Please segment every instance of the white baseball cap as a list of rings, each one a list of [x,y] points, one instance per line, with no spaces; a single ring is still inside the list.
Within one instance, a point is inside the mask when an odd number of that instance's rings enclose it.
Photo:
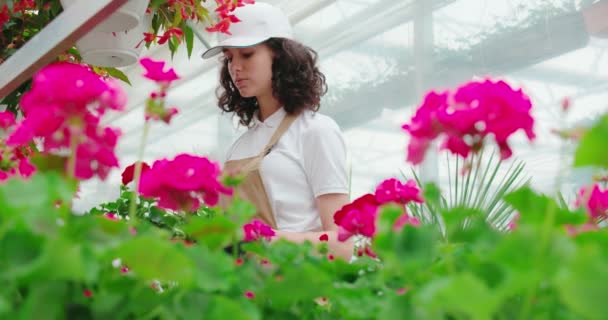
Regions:
[[[230,25],[229,32],[232,34],[219,33],[219,44],[207,50],[201,55],[203,59],[210,58],[222,52],[223,48],[241,48],[254,46],[263,42],[271,38],[280,38],[293,39],[293,34],[292,27],[286,15],[282,10],[267,3],[257,2],[236,8],[233,13],[240,21]]]

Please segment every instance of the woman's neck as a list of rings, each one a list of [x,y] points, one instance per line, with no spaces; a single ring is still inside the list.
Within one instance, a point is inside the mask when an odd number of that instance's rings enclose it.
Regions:
[[[277,98],[272,95],[267,96],[263,96],[257,97],[259,108],[259,120],[263,122],[275,112],[282,107],[280,102]]]

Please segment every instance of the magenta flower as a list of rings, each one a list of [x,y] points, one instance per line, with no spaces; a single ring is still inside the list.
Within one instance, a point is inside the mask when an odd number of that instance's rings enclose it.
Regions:
[[[143,76],[154,81],[158,83],[166,83],[168,84],[175,80],[179,79],[178,75],[175,72],[171,67],[168,71],[163,71],[165,65],[165,61],[156,61],[149,58],[143,58],[139,60],[141,65],[145,68],[146,72]]]
[[[0,140],[0,182],[5,181],[18,174],[24,178],[28,178],[35,173],[36,167],[31,163],[29,158],[32,153],[32,150],[29,145],[21,146],[14,146],[4,145]],[[9,112],[0,112],[0,128],[1,128],[8,132],[13,130],[15,118],[13,114]]]
[[[42,153],[59,153],[69,148],[76,153],[76,178],[87,179],[97,175],[104,180],[112,167],[118,167],[118,162],[114,152],[119,134],[118,130],[100,126],[100,118],[107,110],[122,110],[126,102],[126,95],[116,82],[112,80],[106,81],[85,66],[63,62],[47,65],[33,77],[32,89],[22,97],[21,104],[25,117],[7,139],[7,145],[14,147],[28,145],[35,138],[42,138],[43,144]]]
[[[0,129],[2,129],[6,130],[11,127],[15,124],[15,116],[12,112],[8,111],[3,111],[5,112],[0,112]]]
[[[275,232],[272,228],[261,221],[256,219],[255,219],[250,223],[243,225],[244,237],[244,241],[248,242],[251,241],[255,241],[263,238],[270,241],[273,236],[275,236]]]
[[[373,194],[366,194],[341,208],[341,209],[334,214],[334,223],[339,226],[338,233],[338,241],[345,241],[354,235],[360,235],[371,238],[375,235],[376,229],[376,225],[375,221],[377,214],[379,204]]]
[[[393,228],[394,231],[398,231],[402,229],[405,225],[411,225],[415,227],[421,226],[420,225],[420,220],[416,217],[408,215],[406,211],[400,216],[398,217],[394,223]]]
[[[438,111],[447,107],[448,92],[437,93],[432,91],[425,96],[423,104],[419,108],[412,119],[410,124],[405,124],[401,127],[411,135],[411,139],[408,146],[407,159],[411,163],[416,164],[420,163],[424,158],[425,153],[433,139],[435,139],[441,131],[441,124],[436,120]]]
[[[416,180],[410,179],[404,184],[396,179],[392,178],[384,181],[376,188],[375,197],[378,203],[381,204],[392,202],[403,204],[414,202],[420,203],[424,202],[421,193],[421,191],[416,184]]]
[[[531,108],[530,99],[520,90],[515,90],[503,81],[484,80],[470,82],[460,87],[456,91],[439,94],[431,92],[425,97],[425,101],[419,108],[409,124],[405,124],[402,128],[410,134],[411,140],[408,146],[407,160],[413,164],[417,164],[423,161],[425,152],[432,141],[439,136],[444,137],[440,147],[465,158],[470,154],[478,152],[484,145],[486,136],[492,136],[500,150],[501,158],[505,159],[510,157],[512,152],[507,140],[512,134],[521,129],[525,132],[529,140],[534,140],[533,125],[534,121],[530,114]]]
[[[139,188],[139,192],[144,196],[159,199],[158,206],[164,208],[174,210],[178,210],[193,211],[198,209],[202,200],[208,205],[213,206],[218,203],[220,193],[227,194],[231,194],[232,190],[223,186],[218,180],[220,173],[219,165],[203,157],[199,157],[186,154],[180,154],[172,160],[163,159],[155,161],[150,169],[142,173]]]
[[[577,198],[575,204],[578,207],[582,207],[584,206],[588,213],[591,220],[597,222],[608,218],[608,190],[601,190],[599,185],[595,184],[592,188],[586,187],[582,187],[580,190]]]

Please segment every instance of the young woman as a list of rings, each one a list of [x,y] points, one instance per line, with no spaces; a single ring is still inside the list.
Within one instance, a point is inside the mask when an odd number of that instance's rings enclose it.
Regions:
[[[345,143],[339,127],[331,118],[317,113],[321,97],[327,90],[325,78],[316,65],[317,55],[313,50],[293,40],[292,29],[287,17],[281,10],[266,3],[258,2],[235,9],[234,14],[241,21],[230,26],[230,35],[221,35],[219,45],[208,50],[203,55],[203,59],[222,53],[222,64],[218,91],[220,108],[225,112],[234,113],[248,130],[235,142],[228,153],[224,170],[237,170],[247,176],[237,192],[242,197],[253,202],[258,210],[258,216],[275,229],[277,237],[296,242],[310,241],[316,243],[325,239],[327,234],[329,249],[336,255],[350,260],[352,253],[353,243],[337,241],[337,227],[333,220],[334,213],[349,202]]]

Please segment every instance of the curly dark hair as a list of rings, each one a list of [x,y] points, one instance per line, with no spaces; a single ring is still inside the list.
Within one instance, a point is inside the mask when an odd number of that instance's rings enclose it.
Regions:
[[[296,41],[280,38],[272,38],[264,42],[274,53],[272,65],[272,87],[274,96],[279,100],[288,114],[297,114],[306,108],[318,112],[321,97],[327,92],[327,87],[325,77],[317,67],[317,53],[312,49]],[[228,61],[224,58],[220,74],[220,85],[216,91],[219,99],[218,106],[225,112],[235,112],[243,126],[249,126],[256,111],[259,107],[256,97],[245,98],[241,96],[231,78],[228,66]]]

